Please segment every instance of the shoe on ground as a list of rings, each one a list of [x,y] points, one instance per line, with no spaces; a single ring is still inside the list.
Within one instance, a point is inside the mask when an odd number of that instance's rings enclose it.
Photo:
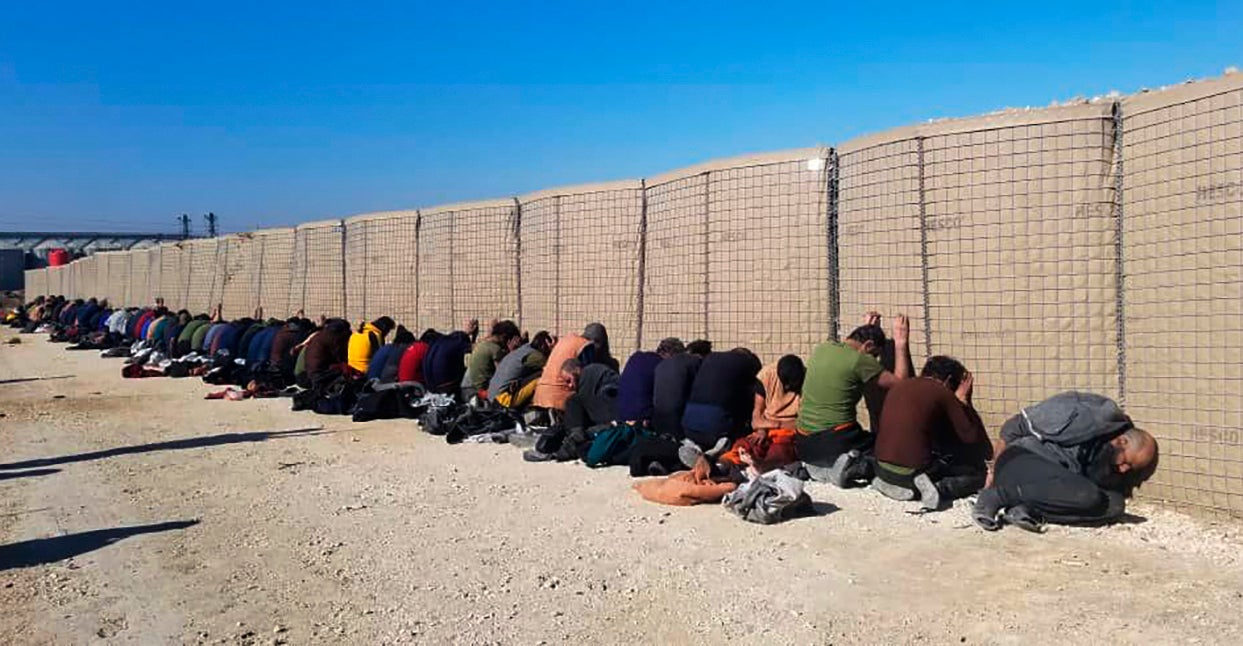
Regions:
[[[699,457],[703,455],[703,451],[694,443],[689,440],[685,440],[682,445],[678,448],[678,456],[683,465],[689,469],[694,467]]]
[[[935,511],[940,509],[942,504],[940,492],[936,486],[925,473],[921,473],[914,478],[913,483],[919,494],[922,507],[926,510],[931,511]]]
[[[888,498],[896,501],[905,502],[914,500],[916,492],[910,489],[889,483],[878,477],[873,479],[871,486],[874,490]]]
[[[1005,510],[1002,515],[1006,524],[1012,525],[1033,533],[1043,533],[1047,530],[1044,521],[1030,511],[1026,506],[1020,504]]]
[[[544,453],[534,449],[530,449],[523,452],[523,460],[529,462],[542,462],[551,461],[554,457],[552,454]]]
[[[851,450],[838,456],[831,467],[826,471],[827,481],[840,488],[847,488],[851,481],[850,472],[854,470],[855,466],[861,458],[861,454],[855,450]]]
[[[992,489],[985,489],[979,492],[971,513],[973,521],[985,531],[996,531],[1001,529],[1004,523],[1002,516],[1002,502],[996,490]]]

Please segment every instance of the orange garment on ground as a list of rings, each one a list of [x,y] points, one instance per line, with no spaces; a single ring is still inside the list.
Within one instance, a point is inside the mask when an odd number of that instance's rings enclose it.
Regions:
[[[561,369],[566,360],[578,357],[580,353],[591,341],[578,334],[569,334],[559,340],[551,351],[538,382],[532,404],[533,406],[556,410],[564,410],[566,401],[572,392],[568,384],[561,376]]]
[[[707,479],[698,479],[693,471],[682,471],[664,478],[650,479],[633,484],[633,488],[646,500],[662,504],[678,506],[689,506],[699,504],[719,503],[724,496],[736,489],[737,485],[731,482],[718,483]]]
[[[736,440],[728,452],[720,456],[719,460],[740,466],[746,466],[739,454],[742,449],[749,453],[757,470],[761,473],[799,461],[796,440],[798,432],[792,429],[768,429],[766,433],[755,432],[745,437]]]

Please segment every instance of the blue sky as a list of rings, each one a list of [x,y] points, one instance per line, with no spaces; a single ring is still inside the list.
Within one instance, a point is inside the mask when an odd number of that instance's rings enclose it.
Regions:
[[[175,214],[217,212],[226,231],[288,224],[371,211],[511,195],[557,185],[647,176],[714,157],[840,142],[856,135],[929,119],[1175,83],[1243,64],[1243,3],[1186,1],[1179,3],[875,3],[875,9],[840,3],[675,2],[671,3],[497,2],[321,3],[272,0],[258,3],[9,3],[0,22],[0,228],[173,230]]]

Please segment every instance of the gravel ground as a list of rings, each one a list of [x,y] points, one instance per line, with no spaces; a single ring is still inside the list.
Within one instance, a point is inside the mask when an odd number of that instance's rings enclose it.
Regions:
[[[288,401],[203,401],[210,387],[195,380],[122,380],[119,361],[64,350],[41,337],[23,336],[17,345],[0,344],[0,604],[0,643],[500,643],[621,642],[696,643],[758,639],[773,643],[1243,643],[1243,535],[1235,522],[1212,523],[1137,504],[1135,522],[1102,529],[1054,529],[1040,537],[1013,529],[990,535],[971,526],[964,506],[924,516],[868,491],[809,487],[820,515],[769,527],[747,524],[715,506],[670,509],[640,500],[624,470],[524,463],[513,446],[447,445],[406,421],[363,423],[288,411]]]

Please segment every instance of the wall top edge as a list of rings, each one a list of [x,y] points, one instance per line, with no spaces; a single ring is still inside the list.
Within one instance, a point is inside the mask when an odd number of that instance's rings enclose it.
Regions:
[[[375,212],[360,214],[345,218],[346,225],[374,220],[390,219],[403,217],[416,218],[419,212],[417,209],[407,209],[405,210],[395,210]]]
[[[1230,72],[1220,77],[1194,81],[1129,95],[1122,100],[1123,118],[1138,114],[1237,90],[1243,89],[1243,72]]]
[[[763,153],[756,153],[713,160],[663,173],[647,179],[645,184],[652,186],[715,171],[813,159],[828,159],[830,148],[823,146],[806,148],[793,149]]]
[[[538,190],[520,195],[518,199],[521,204],[551,197],[577,195],[611,191],[638,190],[643,187],[643,180],[637,179],[621,180],[571,185]]]
[[[939,120],[916,125],[910,125],[856,137],[840,145],[837,149],[838,155],[846,155],[877,146],[925,137],[940,136],[1023,126],[1085,120],[1102,120],[1111,118],[1116,100],[1111,98],[1071,105],[1026,109],[1011,109],[985,115]]]
[[[512,197],[508,198],[500,198],[454,203],[421,209],[419,211],[423,216],[434,215],[439,215],[451,212],[495,208],[512,208],[515,204]]]

